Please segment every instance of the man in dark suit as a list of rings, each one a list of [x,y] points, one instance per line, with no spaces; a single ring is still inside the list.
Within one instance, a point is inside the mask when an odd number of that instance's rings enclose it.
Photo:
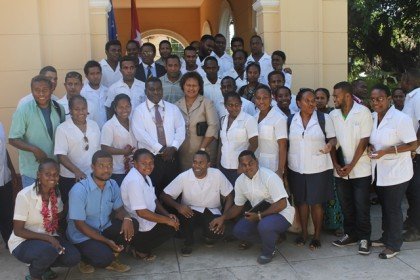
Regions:
[[[140,56],[143,62],[138,65],[135,75],[135,78],[144,82],[149,78],[153,76],[154,77],[158,78],[166,74],[165,66],[164,68],[162,65],[154,63],[154,59],[156,54],[156,47],[151,43],[147,42],[142,45],[140,51]]]

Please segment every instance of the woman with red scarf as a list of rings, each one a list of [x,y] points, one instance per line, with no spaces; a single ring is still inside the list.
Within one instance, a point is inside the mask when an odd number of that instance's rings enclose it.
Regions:
[[[24,263],[29,264],[29,274],[24,278],[27,280],[48,279],[54,279],[58,275],[49,268],[53,267],[71,267],[76,265],[80,260],[80,254],[76,248],[63,238],[58,235],[58,223],[60,214],[63,210],[63,206],[58,189],[59,169],[59,165],[52,159],[47,158],[40,163],[37,174],[37,179],[33,185],[24,189],[18,193],[15,205],[13,232],[8,242],[9,250],[16,258]]]

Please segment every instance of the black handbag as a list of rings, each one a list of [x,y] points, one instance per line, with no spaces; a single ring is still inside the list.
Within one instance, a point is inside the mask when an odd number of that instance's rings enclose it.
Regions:
[[[196,125],[196,130],[197,136],[205,136],[208,126],[207,122],[198,122]]]

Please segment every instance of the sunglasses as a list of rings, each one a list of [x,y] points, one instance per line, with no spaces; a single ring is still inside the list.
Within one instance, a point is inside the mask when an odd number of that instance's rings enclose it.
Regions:
[[[84,150],[87,151],[89,150],[89,141],[86,135],[84,135],[83,140],[85,144]]]

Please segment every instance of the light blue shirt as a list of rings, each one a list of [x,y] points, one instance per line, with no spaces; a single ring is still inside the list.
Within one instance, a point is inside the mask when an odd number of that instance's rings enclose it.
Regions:
[[[97,230],[101,233],[112,224],[110,217],[112,211],[117,209],[123,206],[120,190],[116,182],[111,179],[107,181],[103,190],[100,189],[94,181],[91,175],[85,179],[80,181],[73,186],[69,194],[69,209],[68,218],[67,237],[73,244],[77,244],[90,239],[90,238],[80,232],[75,225],[74,220],[79,220],[83,221],[91,227]]]

